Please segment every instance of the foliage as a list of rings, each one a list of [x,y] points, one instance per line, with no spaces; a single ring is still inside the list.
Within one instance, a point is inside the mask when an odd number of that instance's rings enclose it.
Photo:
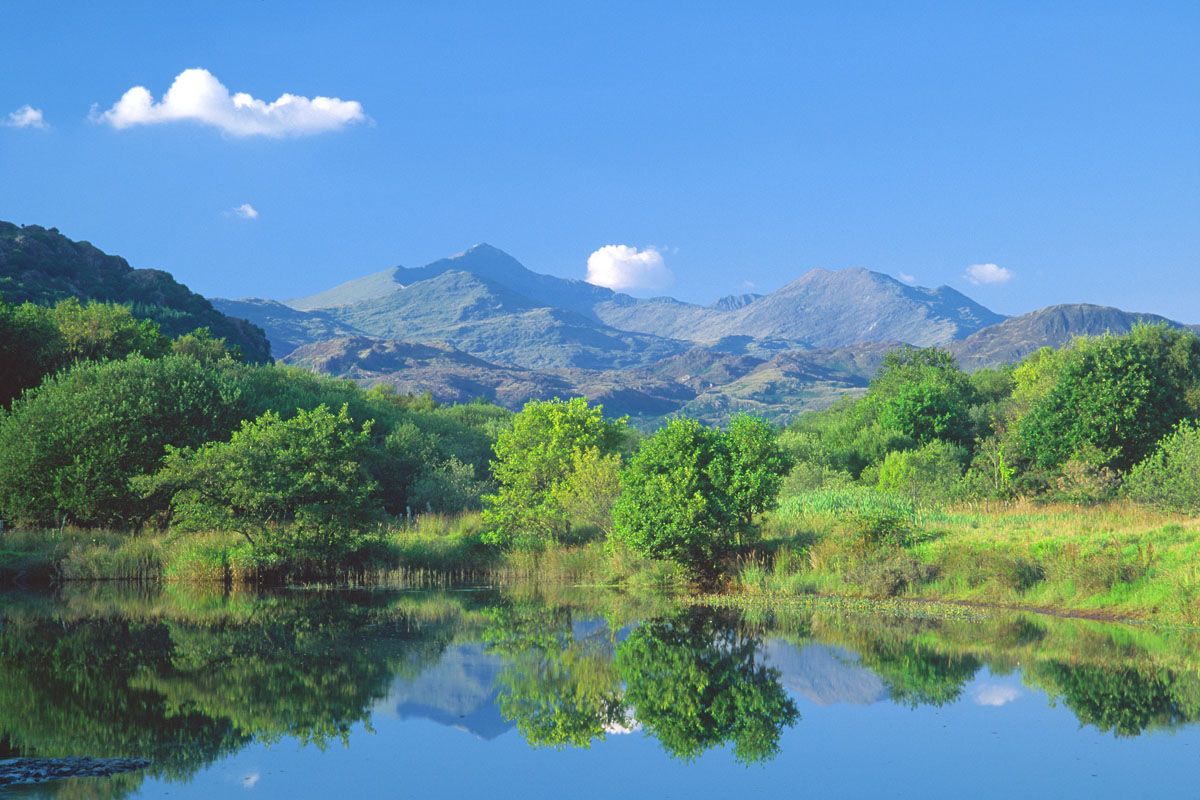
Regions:
[[[775,444],[775,431],[766,422],[748,417],[735,418],[724,434],[688,419],[674,419],[647,440],[621,476],[621,493],[613,510],[614,536],[645,556],[670,559],[701,575],[712,576],[717,562],[754,533],[754,517],[773,507],[783,477],[792,465],[791,457]]]
[[[1131,470],[1123,485],[1127,495],[1137,502],[1167,510],[1193,514],[1200,512],[1200,423],[1184,421],[1159,443],[1155,450]]]
[[[1104,454],[1097,465],[1124,472],[1147,456],[1156,443],[1182,420],[1196,416],[1196,387],[1200,379],[1200,340],[1192,333],[1155,325],[1139,324],[1126,336],[1107,335],[1079,340],[1053,357],[1039,357],[1024,371],[1018,370],[1018,388],[1034,386],[1024,392],[1032,397],[1028,411],[1017,421],[1014,432],[1021,451],[1037,467],[1053,470],[1090,449]],[[1036,381],[1027,375],[1037,367]]]
[[[162,507],[161,498],[146,498],[130,489],[131,478],[154,469],[168,446],[191,447],[226,436],[237,422],[238,388],[224,376],[189,358],[171,356],[155,360],[132,355],[125,360],[82,364],[55,376],[17,401],[10,413],[0,417],[0,513],[6,519],[48,526],[68,520],[82,525],[137,524]]]
[[[171,345],[171,351],[178,355],[187,355],[203,362],[209,363],[226,359],[241,360],[241,349],[236,345],[228,346],[224,338],[217,338],[213,336],[207,327],[200,327],[190,333],[177,337]]]
[[[17,306],[0,302],[0,405],[7,406],[24,390],[37,386],[45,377],[78,361],[121,359],[131,354],[140,354],[149,358],[161,357],[170,351],[170,342],[152,321],[135,319],[128,308],[93,301],[84,305],[73,297],[59,301],[53,308],[27,303]]]
[[[871,383],[865,400],[875,408],[878,422],[883,429],[898,431],[920,445],[939,440],[968,445],[972,438],[969,407],[978,401],[978,394],[968,376],[960,370],[952,355],[937,348],[920,349],[907,346],[887,354],[879,371]]]
[[[374,487],[362,464],[370,436],[370,422],[355,430],[344,405],[336,415],[322,405],[286,420],[269,411],[252,422],[244,422],[229,442],[210,442],[196,449],[169,447],[161,470],[152,477],[137,482],[146,495],[169,490],[173,525],[182,530],[225,530],[241,532],[252,544],[268,550],[308,552],[319,557],[336,556],[377,511],[370,500]]]
[[[611,470],[612,464],[602,457],[616,452],[621,445],[626,427],[626,420],[605,420],[601,406],[589,406],[584,397],[569,400],[532,401],[514,418],[512,428],[499,434],[494,447],[495,457],[491,467],[499,488],[495,494],[485,496],[484,523],[490,528],[484,540],[502,547],[540,548],[551,542],[561,541],[572,527],[568,498],[576,493],[576,486],[593,485],[604,480],[592,473]]]
[[[969,456],[969,451],[964,447],[941,440],[934,440],[915,450],[890,452],[880,466],[878,484],[881,489],[906,494],[919,503],[930,504],[948,501],[960,494],[963,463]]]

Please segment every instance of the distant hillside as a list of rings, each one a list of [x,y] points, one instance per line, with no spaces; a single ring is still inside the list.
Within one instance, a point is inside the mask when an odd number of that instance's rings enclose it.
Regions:
[[[1094,336],[1110,332],[1118,335],[1128,333],[1137,322],[1165,323],[1178,328],[1189,327],[1157,315],[1127,312],[1116,308],[1087,304],[1068,304],[1053,306],[1015,317],[976,332],[962,341],[950,342],[947,347],[958,359],[965,370],[996,366],[1003,363],[1015,363],[1043,346],[1059,347],[1082,335]]]
[[[726,298],[707,308],[665,298],[637,301],[622,295],[596,309],[599,317],[614,327],[667,337],[684,338],[703,343],[730,336],[773,337],[803,342],[810,347],[839,347],[865,341],[903,341],[919,346],[942,345],[1005,319],[949,287],[934,289],[909,286],[883,274],[857,268],[834,271],[815,269],[769,295]]]
[[[562,368],[536,370],[490,363],[442,343],[415,343],[357,336],[304,345],[281,360],[326,375],[352,379],[364,386],[388,383],[402,392],[420,393],[429,390],[439,402],[466,402],[483,396],[509,408],[520,409],[528,400],[580,396],[603,405],[610,416],[629,415],[639,427],[654,428],[670,415],[684,412],[710,423],[721,423],[739,411],[751,411],[781,422],[802,411],[827,406],[845,391],[862,390],[892,344],[780,354],[767,361],[748,356],[697,350],[672,356],[648,366],[613,370]]]
[[[104,253],[87,242],[72,241],[53,228],[47,229],[34,225],[21,226],[0,221],[0,297],[11,303],[31,302],[48,305],[69,297],[129,305],[135,317],[155,320],[167,335],[174,337],[206,325],[213,335],[239,347],[247,360],[261,363],[270,359],[270,347],[263,331],[246,320],[227,316],[214,308],[208,300],[179,283],[167,272],[151,269],[134,269],[122,258]]]
[[[299,310],[327,309],[380,299],[419,283],[437,278],[447,272],[465,272],[501,286],[529,300],[532,306],[566,309],[595,320],[594,305],[609,300],[616,294],[612,290],[592,285],[580,280],[565,279],[533,272],[505,252],[483,242],[455,255],[418,268],[396,267],[345,283],[312,296],[285,301],[286,305]]]
[[[214,307],[226,315],[254,320],[264,331],[270,343],[272,352],[280,356],[286,355],[302,345],[341,337],[363,335],[362,331],[342,323],[320,311],[302,312],[275,301],[259,299],[233,300],[215,298],[210,301]]]

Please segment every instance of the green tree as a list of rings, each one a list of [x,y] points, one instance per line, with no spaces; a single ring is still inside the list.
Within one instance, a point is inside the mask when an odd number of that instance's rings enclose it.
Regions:
[[[1185,421],[1159,443],[1155,450],[1131,470],[1124,484],[1124,490],[1130,498],[1137,502],[1171,511],[1193,514],[1200,511],[1200,423]]]
[[[1039,358],[1035,363],[1049,368],[1040,370],[1032,391],[1026,392],[1029,408],[1015,423],[1013,433],[1021,453],[1037,468],[1055,471],[1072,458],[1123,472],[1143,459],[1181,420],[1196,418],[1197,386],[1200,381],[1200,339],[1195,334],[1158,325],[1139,325],[1124,336],[1107,335],[1078,339],[1055,358]],[[1024,370],[1017,370],[1017,392],[1023,391]],[[1099,460],[1088,455],[1099,451]]]
[[[187,334],[177,337],[171,345],[171,351],[178,355],[186,355],[207,363],[219,361],[228,358],[241,361],[241,349],[237,345],[227,346],[225,338],[214,338],[207,327],[201,327]]]
[[[968,445],[973,438],[970,409],[979,399],[975,386],[948,352],[933,347],[921,349],[907,346],[888,353],[867,394],[867,402],[875,409],[877,421],[882,428],[897,431],[920,444],[941,440]]]
[[[190,358],[172,356],[155,360],[132,356],[120,361],[83,363],[52,377],[17,401],[8,414],[0,414],[0,516],[39,525],[51,525],[65,519],[84,526],[137,524],[162,507],[152,498],[145,498],[130,488],[131,478],[155,470],[168,445],[184,447],[227,436],[240,418],[238,387],[225,376]]]
[[[904,494],[921,503],[932,503],[943,502],[953,498],[962,490],[963,465],[969,457],[969,451],[962,446],[935,439],[917,450],[895,451],[888,454],[879,468],[879,488]]]
[[[173,524],[181,530],[223,530],[240,532],[252,545],[271,551],[298,551],[321,557],[336,556],[377,513],[371,497],[375,487],[362,464],[370,438],[370,421],[356,430],[344,405],[336,415],[322,405],[310,411],[302,410],[286,421],[272,411],[243,424],[228,442],[209,442],[196,449],[168,447],[161,471],[136,483],[146,494],[169,493]]]
[[[542,548],[547,542],[563,540],[574,524],[566,500],[585,477],[579,471],[589,464],[597,468],[603,467],[603,460],[595,458],[617,452],[625,437],[626,420],[605,420],[601,406],[589,406],[584,397],[570,400],[532,401],[514,418],[512,428],[501,433],[495,443],[492,470],[498,485],[497,493],[484,497],[485,541],[503,547]]]
[[[702,578],[712,577],[718,562],[754,532],[754,517],[773,506],[780,484],[794,461],[775,442],[775,432],[767,423],[744,416],[734,420],[725,434],[690,419],[674,419],[647,440],[620,477],[621,492],[613,509],[614,536],[645,556],[672,559]]]

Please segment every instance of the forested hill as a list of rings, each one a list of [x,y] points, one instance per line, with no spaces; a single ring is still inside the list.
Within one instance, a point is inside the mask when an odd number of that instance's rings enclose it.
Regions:
[[[135,317],[156,321],[167,336],[176,337],[206,326],[212,335],[238,347],[247,361],[261,363],[271,359],[270,345],[263,330],[247,320],[228,316],[215,309],[208,300],[175,280],[169,273],[155,269],[133,269],[123,258],[105,253],[87,242],[71,240],[53,228],[48,229],[35,225],[21,226],[0,220],[0,299],[13,304],[27,302],[48,306],[68,297],[127,305]]]

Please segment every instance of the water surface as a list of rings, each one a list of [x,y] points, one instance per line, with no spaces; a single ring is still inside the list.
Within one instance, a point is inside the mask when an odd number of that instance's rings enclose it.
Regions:
[[[175,797],[327,797],[349,790],[393,796],[729,797],[731,793],[860,797],[1040,797],[1197,796],[1200,792],[1200,642],[1194,633],[1020,614],[982,614],[961,618],[871,612],[830,602],[773,614],[754,614],[560,587],[457,591],[289,591],[223,594],[99,587],[52,595],[0,594],[0,756],[137,756],[155,762],[148,770],[107,779],[75,779],[10,791],[20,796]]]

